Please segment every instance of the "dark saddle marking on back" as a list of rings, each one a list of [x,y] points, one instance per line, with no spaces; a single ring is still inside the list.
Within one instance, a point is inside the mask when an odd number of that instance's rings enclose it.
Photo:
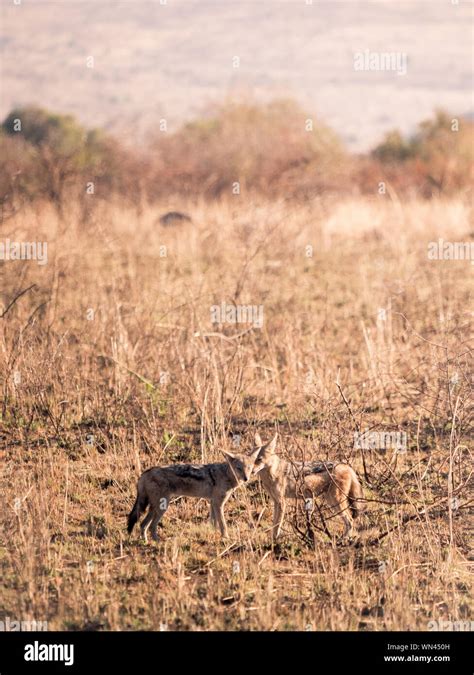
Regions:
[[[182,464],[184,465],[175,465],[171,467],[175,475],[181,478],[191,478],[197,480],[204,480],[203,467],[194,465]]]

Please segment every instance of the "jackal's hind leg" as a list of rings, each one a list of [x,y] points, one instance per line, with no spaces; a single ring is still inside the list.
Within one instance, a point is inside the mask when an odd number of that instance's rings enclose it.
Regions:
[[[342,538],[350,538],[353,533],[353,519],[351,515],[349,502],[345,495],[341,494],[343,490],[337,489],[339,490],[330,491],[326,500],[329,506],[334,510],[334,514],[340,516],[344,523],[344,530]]]
[[[150,528],[151,532],[151,536],[154,541],[158,541],[157,527],[169,506],[169,497],[167,496],[159,499],[157,504],[153,505],[151,523]]]
[[[345,527],[343,535],[343,538],[348,538],[352,537],[354,528],[353,520],[347,507],[340,515],[344,522]]]
[[[150,508],[149,512],[143,520],[140,526],[142,538],[145,540],[145,544],[148,540],[148,536],[147,536],[149,528],[153,518],[153,510]]]

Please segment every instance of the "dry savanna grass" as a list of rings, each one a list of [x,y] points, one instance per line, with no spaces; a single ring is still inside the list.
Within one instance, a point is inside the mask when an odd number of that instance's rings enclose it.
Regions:
[[[89,222],[79,224],[79,208],[70,203],[62,223],[47,205],[18,214],[2,226],[3,239],[48,242],[48,262],[1,261],[1,418],[2,475],[1,616],[47,620],[50,629],[287,630],[427,630],[435,621],[470,621],[470,562],[473,556],[469,535],[471,457],[469,449],[471,368],[470,337],[472,267],[469,261],[428,259],[430,241],[473,241],[469,204],[461,199],[399,202],[394,198],[313,201],[303,206],[284,202],[248,203],[242,195],[221,203],[166,204],[139,214],[115,204],[100,205]],[[265,439],[279,431],[279,451],[288,458],[340,459],[349,462],[360,475],[367,501],[355,541],[341,541],[339,521],[325,511],[306,512],[300,503],[290,510],[280,545],[270,547],[271,507],[258,482],[238,489],[225,508],[231,537],[225,542],[209,527],[207,503],[189,499],[176,499],[163,520],[158,543],[143,544],[138,535],[125,536],[125,518],[135,498],[136,480],[143,469],[162,463],[217,461],[223,449],[250,449],[256,429]],[[211,322],[211,307],[222,303],[263,307],[263,326]],[[406,434],[406,448],[359,448],[354,434],[365,430]],[[155,221],[170,206],[189,212],[194,222],[165,228]]]

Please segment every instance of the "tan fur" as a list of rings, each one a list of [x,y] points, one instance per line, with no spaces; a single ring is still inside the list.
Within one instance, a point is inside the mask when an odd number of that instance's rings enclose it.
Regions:
[[[211,523],[220,529],[221,535],[226,537],[228,533],[224,515],[224,505],[237,486],[249,480],[255,472],[254,464],[260,449],[258,448],[250,455],[224,453],[226,462],[201,465],[181,464],[152,468],[144,472],[138,480],[136,501],[128,517],[128,532],[131,533],[136,522],[149,505],[149,512],[141,524],[142,535],[147,540],[147,531],[151,527],[152,538],[157,541],[157,526],[167,509],[172,497],[187,496],[206,499],[210,502],[210,511]]]
[[[353,520],[362,508],[362,489],[355,471],[348,464],[329,462],[290,462],[276,455],[277,434],[269,444],[263,445],[258,433],[255,438],[255,444],[261,447],[254,469],[259,475],[262,485],[274,502],[273,527],[273,536],[275,540],[279,537],[284,519],[287,499],[306,499],[319,497],[343,519],[345,526],[344,536],[351,536],[353,532]]]

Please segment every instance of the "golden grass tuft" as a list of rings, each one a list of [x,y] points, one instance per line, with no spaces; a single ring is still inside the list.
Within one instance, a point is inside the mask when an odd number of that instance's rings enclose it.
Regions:
[[[428,260],[430,240],[471,241],[470,207],[463,199],[400,202],[381,199],[319,200],[299,207],[285,202],[249,203],[237,195],[233,201],[163,204],[190,212],[194,224],[165,229],[155,224],[161,208],[137,212],[104,203],[85,224],[72,203],[62,223],[48,206],[20,213],[4,225],[3,236],[18,241],[48,241],[48,265],[40,266],[33,261],[0,262],[3,309],[23,290],[34,284],[0,319],[2,487],[1,616],[49,621],[49,629],[290,630],[427,630],[429,620],[470,620],[468,515],[470,508],[469,396],[472,383],[470,339],[472,266],[468,261]],[[271,508],[257,483],[236,492],[226,510],[232,538],[225,543],[210,529],[206,503],[180,499],[164,516],[161,542],[147,545],[125,535],[125,518],[135,497],[136,478],[143,469],[163,462],[216,460],[239,433],[242,448],[249,448],[256,427],[265,439],[277,429],[285,455],[350,461],[361,477],[368,500],[359,540],[350,545],[329,540],[314,517],[315,547],[311,548],[301,530],[301,513],[289,514],[281,546],[269,547]],[[210,306],[223,302],[264,306],[264,327],[210,323]],[[354,447],[354,431],[367,429],[407,432],[407,452],[360,450]],[[327,520],[329,531],[339,533],[337,521]]]

